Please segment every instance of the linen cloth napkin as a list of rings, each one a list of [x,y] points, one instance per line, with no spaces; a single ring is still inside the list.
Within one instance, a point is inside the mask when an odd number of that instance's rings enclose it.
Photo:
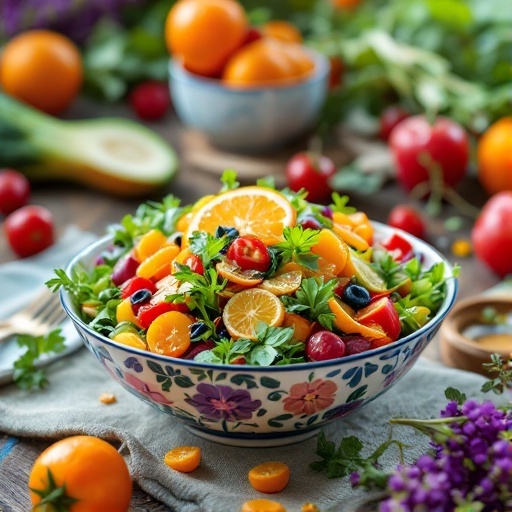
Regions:
[[[325,473],[317,473],[309,468],[309,463],[319,459],[315,454],[317,437],[293,445],[269,448],[240,448],[213,443],[194,436],[175,419],[146,405],[110,378],[90,352],[82,348],[73,354],[54,363],[47,368],[50,384],[46,389],[35,392],[20,391],[13,384],[0,388],[0,432],[17,436],[55,440],[75,434],[88,434],[123,443],[125,456],[132,476],[145,491],[164,503],[174,512],[239,512],[243,502],[249,499],[268,498],[277,500],[290,512],[300,512],[302,505],[309,502],[317,505],[321,510],[348,511],[351,503],[362,498],[364,492],[351,489],[348,479],[328,479]],[[327,425],[323,430],[328,438],[337,443],[343,437],[356,434],[365,444],[365,453],[370,454],[389,434],[388,420],[393,417],[427,418],[436,417],[445,404],[444,390],[449,386],[457,387],[470,397],[481,398],[480,388],[485,378],[474,374],[448,369],[421,359],[404,378],[386,393],[361,410]],[[62,239],[57,247],[40,257],[0,266],[0,278],[3,294],[0,298],[0,311],[11,310],[29,299],[35,288],[50,277],[48,270],[63,266],[92,237],[75,229]],[[286,489],[277,495],[265,495],[252,489],[247,478],[248,470],[260,463],[275,460],[287,463],[291,470],[291,480]],[[163,463],[164,454],[173,447],[186,444],[199,445],[203,454],[201,467],[189,475],[175,472]],[[406,460],[411,461],[427,450],[429,439],[410,428],[401,426],[393,429],[394,436],[411,447],[406,451]],[[98,398],[104,392],[115,393],[117,403],[105,406]],[[398,453],[391,450],[383,460],[385,466],[394,467],[398,461]]]

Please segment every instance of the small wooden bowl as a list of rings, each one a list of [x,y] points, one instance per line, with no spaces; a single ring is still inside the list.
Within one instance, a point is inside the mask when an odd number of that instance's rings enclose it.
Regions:
[[[498,351],[488,349],[477,341],[462,334],[471,326],[482,324],[481,317],[483,309],[492,308],[499,314],[510,314],[512,310],[512,296],[506,294],[492,295],[487,296],[484,294],[461,301],[456,305],[443,323],[440,330],[440,341],[441,357],[445,365],[486,375],[488,375],[482,364],[490,362],[491,354],[498,353],[503,358],[508,360],[512,353],[512,337],[511,340],[510,349]]]

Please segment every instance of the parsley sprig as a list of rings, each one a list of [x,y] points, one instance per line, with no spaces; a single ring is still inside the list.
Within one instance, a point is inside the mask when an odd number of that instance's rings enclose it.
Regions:
[[[301,225],[284,228],[283,233],[284,241],[275,246],[280,251],[280,255],[283,265],[291,261],[293,261],[312,270],[318,270],[318,255],[311,252],[311,247],[318,242],[319,236],[319,231],[308,228],[304,229]]]
[[[245,360],[245,364],[263,366],[292,364],[306,361],[302,354],[304,348],[304,344],[293,339],[293,329],[286,327],[271,327],[260,321],[255,329],[257,340],[241,339],[232,342],[226,339],[220,340],[214,348],[196,355],[196,361],[220,364],[229,364],[242,356]]]
[[[320,278],[311,277],[302,280],[301,286],[296,292],[295,297],[287,296],[283,296],[282,299],[288,312],[292,312],[307,316],[312,321],[318,321],[324,328],[332,330],[335,316],[331,311],[327,302],[334,296],[334,290],[337,285],[337,280],[333,279],[324,283]]]
[[[36,362],[41,356],[60,353],[65,349],[65,340],[59,328],[52,331],[45,335],[37,336],[28,335],[24,334],[17,337],[17,345],[26,351],[14,362],[14,367],[13,378],[15,383],[19,388],[27,390],[34,390],[44,388],[48,383],[45,372],[43,368],[37,368]]]
[[[219,238],[217,238],[212,234],[205,232],[194,232],[190,239],[190,248],[192,252],[200,257],[205,267],[209,266],[214,261],[220,260],[222,257],[222,250],[232,241],[225,235]]]

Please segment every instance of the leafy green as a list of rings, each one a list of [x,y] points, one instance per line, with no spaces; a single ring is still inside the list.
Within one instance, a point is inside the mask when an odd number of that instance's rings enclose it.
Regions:
[[[204,267],[211,265],[213,261],[219,260],[222,256],[221,251],[229,244],[230,240],[224,235],[223,237],[217,238],[209,233],[205,232],[194,232],[190,238],[190,248],[192,252],[200,257],[203,263]]]
[[[445,391],[445,395],[448,400],[454,401],[461,405],[467,400],[467,398],[466,394],[465,394],[459,390],[452,387],[448,387]]]
[[[44,388],[48,383],[44,369],[36,367],[36,362],[41,356],[59,353],[65,349],[65,340],[59,328],[52,331],[45,335],[37,336],[28,335],[24,334],[17,337],[17,343],[19,347],[26,350],[14,363],[14,369],[13,378],[16,385],[22,389],[29,390],[34,390]]]
[[[302,280],[300,288],[296,292],[295,297],[287,296],[283,296],[282,300],[286,307],[287,311],[297,313],[307,317],[312,321],[318,321],[321,325],[327,329],[332,330],[335,316],[331,311],[328,304],[329,299],[334,298],[334,290],[338,283],[335,278],[324,283],[320,278],[311,277]]]
[[[504,361],[499,354],[491,354],[491,362],[482,364],[484,368],[492,377],[482,385],[482,392],[487,392],[491,391],[497,394],[501,394],[512,385],[512,368],[509,361]]]
[[[221,181],[223,184],[221,191],[222,192],[238,188],[240,184],[237,180],[237,172],[231,169],[226,169],[223,173],[221,177]]]
[[[259,366],[284,365],[305,362],[304,356],[298,354],[304,351],[304,344],[293,340],[293,328],[271,327],[260,321],[256,327],[257,340],[241,339],[234,341],[223,339],[219,341],[213,349],[201,352],[196,356],[195,361],[228,364],[242,357],[246,364]]]
[[[356,208],[347,205],[350,199],[347,195],[340,196],[340,194],[336,192],[332,193],[332,202],[330,205],[331,210],[334,212],[338,212],[348,214],[356,212]]]
[[[318,242],[319,232],[309,228],[303,229],[302,225],[298,225],[293,227],[285,227],[283,231],[283,236],[285,240],[276,245],[276,248],[280,250],[280,254],[283,265],[291,261],[293,261],[310,269],[314,270],[318,270],[318,255],[311,253],[311,247]]]

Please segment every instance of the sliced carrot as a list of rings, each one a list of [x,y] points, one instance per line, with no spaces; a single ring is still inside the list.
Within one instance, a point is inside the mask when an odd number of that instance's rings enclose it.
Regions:
[[[137,276],[151,279],[154,281],[158,281],[171,273],[171,263],[180,251],[180,247],[172,242],[170,244],[163,247],[158,250],[152,255],[145,259],[138,267],[136,272]]]
[[[255,490],[266,493],[276,493],[282,491],[288,484],[290,477],[290,468],[286,463],[272,461],[263,463],[251,469],[248,474],[249,481]]]
[[[150,351],[160,354],[174,357],[178,357],[185,353],[190,345],[190,336],[189,327],[193,322],[191,318],[187,315],[178,311],[169,311],[158,316],[149,326],[146,337]]]
[[[294,329],[294,339],[305,342],[310,335],[312,330],[312,323],[305,318],[295,313],[290,313],[286,312],[283,322],[281,326],[284,327],[290,327]]]
[[[196,446],[184,445],[186,446],[179,446],[172,449],[165,454],[164,461],[169,467],[177,471],[187,473],[191,472],[197,469],[201,462],[201,449]]]
[[[156,252],[163,246],[168,243],[167,237],[160,231],[156,229],[152,229],[143,235],[140,239],[135,247],[135,253],[138,261],[141,262]]]
[[[244,502],[242,506],[241,512],[286,512],[285,508],[278,502],[272,500],[264,499],[255,499]]]
[[[359,334],[371,340],[378,340],[382,344],[386,344],[385,340],[390,340],[386,342],[388,343],[392,341],[385,333],[383,330],[377,327],[369,327],[361,324],[354,319],[355,312],[347,305],[332,297],[328,302],[329,308],[335,316],[334,323],[339,330],[346,334]]]
[[[141,337],[134,333],[130,332],[123,332],[116,335],[113,340],[121,344],[129,346],[143,350],[147,350],[147,345],[145,341]]]

